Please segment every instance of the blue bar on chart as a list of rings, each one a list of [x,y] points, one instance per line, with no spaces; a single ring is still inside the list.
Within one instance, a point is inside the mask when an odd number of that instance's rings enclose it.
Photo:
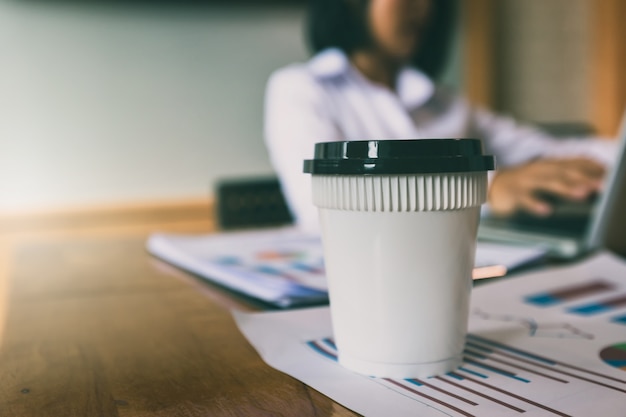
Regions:
[[[527,303],[543,307],[553,306],[565,302],[572,300],[597,294],[615,289],[615,287],[612,283],[600,279],[589,282],[586,282],[582,284],[565,287],[530,295],[525,297],[524,300]]]
[[[614,309],[626,306],[626,295],[620,295],[620,296],[581,305],[572,307],[567,310],[569,312],[575,314],[588,316],[591,315],[598,314],[610,311]]]
[[[612,317],[611,322],[622,325],[626,325],[626,315],[622,315],[620,316]]]

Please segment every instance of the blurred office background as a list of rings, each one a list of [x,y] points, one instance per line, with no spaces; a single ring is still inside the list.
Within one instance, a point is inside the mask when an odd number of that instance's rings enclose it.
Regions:
[[[210,199],[214,183],[224,178],[264,176],[273,174],[262,139],[262,111],[265,82],[272,70],[292,62],[308,59],[302,35],[304,1],[175,2],[108,2],[0,0],[0,213],[138,203]],[[618,109],[623,103],[624,81],[614,75],[624,68],[624,47],[610,40],[622,29],[612,20],[625,10],[618,0],[463,0],[463,18],[445,81],[476,102],[530,122],[587,126],[605,136],[614,133]]]

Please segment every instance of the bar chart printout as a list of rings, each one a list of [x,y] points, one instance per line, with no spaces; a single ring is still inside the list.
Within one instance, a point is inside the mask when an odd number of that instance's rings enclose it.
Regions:
[[[405,396],[412,398],[419,402],[432,402],[434,407],[442,407],[463,416],[481,416],[483,412],[495,411],[499,406],[501,412],[512,411],[523,413],[539,410],[558,416],[569,416],[570,414],[551,407],[532,397],[537,397],[532,385],[557,392],[567,384],[575,383],[577,390],[584,384],[594,389],[606,389],[621,393],[626,405],[626,374],[623,380],[535,354],[470,334],[468,338],[463,365],[457,370],[444,375],[428,378],[413,378],[396,380],[388,378],[370,378]],[[332,337],[306,342],[311,349],[328,360],[337,361],[337,351]],[[613,366],[626,368],[626,343],[604,349],[600,356]],[[505,379],[529,385],[509,390],[501,388]]]
[[[327,307],[272,313],[234,313],[238,326],[268,364],[300,380],[354,411],[366,416],[471,416],[482,417],[499,416],[583,416],[624,417],[626,400],[626,337],[624,325],[614,320],[607,320],[608,315],[575,315],[566,310],[574,305],[588,304],[593,300],[613,298],[626,293],[626,266],[623,261],[610,255],[599,254],[583,263],[568,267],[534,273],[481,286],[474,290],[472,306],[490,314],[471,315],[462,366],[450,373],[429,378],[392,379],[360,375],[347,370],[337,362],[338,352],[333,340],[330,313]],[[589,337],[563,337],[562,332],[529,332],[528,328],[513,320],[505,321],[501,317],[526,317],[541,327],[567,322]],[[550,294],[556,301],[538,301],[539,295]],[[626,311],[618,308],[611,317],[626,317]]]

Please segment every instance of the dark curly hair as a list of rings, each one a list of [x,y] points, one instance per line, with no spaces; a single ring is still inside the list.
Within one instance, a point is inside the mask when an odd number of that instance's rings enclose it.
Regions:
[[[371,45],[371,38],[367,22],[367,9],[369,4],[369,0],[358,0],[351,3],[346,0],[309,0],[307,19],[305,32],[310,49],[315,53],[330,47],[339,48],[349,55],[355,50]],[[431,4],[430,18],[419,47],[409,62],[433,79],[438,79],[446,68],[453,36],[456,28],[457,14],[457,0],[434,0]]]

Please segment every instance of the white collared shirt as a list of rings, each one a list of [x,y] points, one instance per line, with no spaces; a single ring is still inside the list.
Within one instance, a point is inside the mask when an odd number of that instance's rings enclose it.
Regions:
[[[591,140],[557,140],[532,127],[519,125],[512,118],[495,115],[485,110],[471,106],[465,99],[435,85],[426,75],[411,67],[406,67],[399,72],[396,92],[368,80],[351,64],[345,54],[337,49],[327,49],[314,56],[308,63],[291,65],[274,72],[268,82],[265,100],[265,140],[271,161],[280,180],[285,197],[298,225],[313,232],[318,230],[317,210],[312,204],[310,175],[302,173],[303,160],[313,158],[314,144],[318,142],[353,140],[439,138],[482,138],[485,152],[496,156],[498,167],[504,167],[519,164],[538,157],[561,156],[588,156],[606,164],[612,163],[615,155],[615,143],[611,141]]]

